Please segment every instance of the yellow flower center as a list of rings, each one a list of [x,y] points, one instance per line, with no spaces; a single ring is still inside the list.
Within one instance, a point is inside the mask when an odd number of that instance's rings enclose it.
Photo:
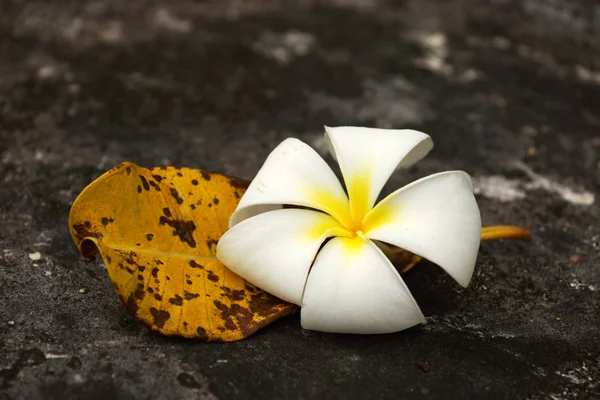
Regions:
[[[311,201],[322,206],[322,210],[336,219],[341,226],[338,232],[344,234],[338,235],[351,238],[363,237],[368,230],[373,228],[374,223],[378,223],[381,218],[387,219],[387,215],[379,215],[375,218],[369,217],[369,213],[373,205],[371,198],[371,190],[372,181],[370,171],[366,168],[362,168],[359,173],[355,174],[350,179],[346,180],[346,184],[349,200],[342,200],[323,190],[315,190],[311,188],[306,189],[309,195]]]

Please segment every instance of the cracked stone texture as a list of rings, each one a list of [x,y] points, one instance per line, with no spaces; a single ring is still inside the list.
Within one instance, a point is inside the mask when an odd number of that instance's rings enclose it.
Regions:
[[[600,210],[597,197],[600,187],[600,75],[600,6],[594,1],[507,0],[401,1],[350,0],[285,2],[272,0],[173,2],[98,0],[52,2],[5,0],[0,2],[0,399],[94,399],[269,398],[600,399]],[[432,135],[437,146],[427,159],[391,180],[385,192],[428,173],[461,168],[473,175],[484,224],[517,224],[530,228],[535,236],[529,244],[514,242],[482,243],[473,283],[464,291],[433,264],[423,263],[404,276],[429,323],[404,332],[381,336],[329,335],[301,330],[298,316],[289,317],[238,343],[214,344],[160,337],[133,321],[119,304],[102,263],[82,260],[68,235],[67,214],[78,192],[105,171],[127,159],[144,166],[171,165],[204,168],[251,179],[270,150],[288,135],[303,139],[325,155],[323,124],[416,128]]]

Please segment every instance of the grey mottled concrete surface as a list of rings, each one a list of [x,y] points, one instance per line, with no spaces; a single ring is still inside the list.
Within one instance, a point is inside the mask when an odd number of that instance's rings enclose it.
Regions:
[[[594,1],[387,1],[349,0],[292,2],[263,0],[194,2],[185,0],[171,1],[64,0],[60,2],[0,0],[0,399],[137,399],[228,398],[581,399],[600,398],[600,212],[598,195],[600,187],[600,6]],[[321,136],[323,124],[417,128],[432,135],[437,146],[428,158],[407,172],[394,177],[386,190],[427,174],[447,169],[464,169],[473,176],[485,224],[520,224],[534,231],[532,243],[483,243],[472,285],[463,291],[435,265],[424,263],[404,277],[428,318],[429,324],[387,336],[340,336],[301,331],[297,315],[282,320],[247,340],[229,344],[211,344],[160,337],[134,322],[120,306],[102,263],[82,261],[67,232],[69,205],[83,188],[102,173],[126,159],[145,166],[166,165],[191,166],[251,178],[269,152],[284,137],[295,136],[326,152]],[[431,366],[428,373],[416,365],[422,361]]]

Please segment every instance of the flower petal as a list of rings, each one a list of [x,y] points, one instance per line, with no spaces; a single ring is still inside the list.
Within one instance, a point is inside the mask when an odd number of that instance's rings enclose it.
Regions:
[[[278,205],[294,205],[312,208],[328,213],[340,221],[348,220],[348,199],[339,181],[327,163],[310,147],[299,140],[291,138],[285,140],[271,153],[243,196],[236,210],[230,219],[230,227],[248,218],[270,209],[278,208]]]
[[[363,226],[365,236],[400,247],[425,258],[439,265],[462,286],[466,287],[470,281],[475,265],[479,247],[481,231],[481,222],[480,213],[474,196],[470,176],[462,171],[451,171],[432,175],[414,182],[396,191],[381,201],[364,219]]]
[[[423,158],[433,147],[433,143],[430,137],[424,133],[413,130],[394,130],[354,127],[325,127],[327,136],[340,166],[348,192],[350,198],[352,219],[357,223],[373,206],[381,190],[391,175],[398,166],[407,167]]]
[[[302,302],[301,317],[302,327],[306,329],[337,333],[350,333],[365,334],[388,333],[405,329],[425,321],[424,317],[401,277],[381,251],[374,243],[361,237],[347,238],[336,237],[327,243],[319,253],[308,278]]]
[[[316,211],[296,209],[285,209],[267,212],[245,220],[226,232],[217,245],[217,258],[234,272],[260,288],[284,300],[300,305],[307,275],[316,254],[323,241],[330,236],[348,234],[332,216]]]

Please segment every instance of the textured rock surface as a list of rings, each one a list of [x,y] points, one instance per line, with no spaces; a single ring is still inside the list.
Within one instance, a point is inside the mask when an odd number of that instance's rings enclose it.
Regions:
[[[526,1],[402,1],[335,0],[327,3],[270,1],[168,2],[100,0],[52,2],[0,1],[0,394],[0,399],[361,398],[598,398],[600,391],[600,206],[600,74],[592,68],[599,62],[598,7],[594,2]],[[463,291],[436,266],[425,263],[404,276],[430,322],[399,334],[373,337],[340,336],[301,331],[297,315],[279,322],[247,340],[229,344],[210,344],[160,337],[132,321],[119,304],[102,263],[82,261],[67,232],[68,209],[80,190],[103,172],[126,159],[145,166],[165,165],[192,166],[251,178],[269,151],[283,138],[295,135],[325,153],[321,126],[349,124],[418,128],[433,135],[437,148],[415,168],[394,177],[386,190],[427,174],[448,169],[464,169],[473,175],[485,224],[519,224],[533,229],[532,243],[483,243],[472,286]]]

